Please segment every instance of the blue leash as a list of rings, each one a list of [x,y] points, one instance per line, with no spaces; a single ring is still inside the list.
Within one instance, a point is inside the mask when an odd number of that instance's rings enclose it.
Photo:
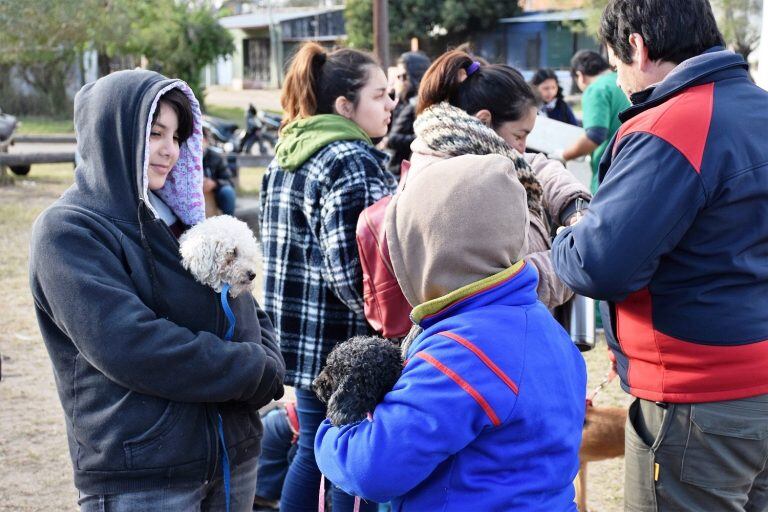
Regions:
[[[218,424],[219,438],[222,448],[222,465],[226,506],[226,511],[230,512],[230,480],[231,478],[230,465],[223,428],[223,420],[220,414],[218,414]],[[221,304],[228,321],[229,326],[225,336],[225,341],[231,341],[234,334],[236,319],[228,303],[228,294],[230,287],[229,283],[224,283],[220,295]]]
[[[231,309],[228,303],[228,292],[231,286],[227,283],[224,283],[222,289],[220,296],[221,298],[221,304],[225,314],[228,320],[229,326],[225,336],[225,341],[231,341],[234,334],[235,327],[236,323],[236,319],[234,314]]]

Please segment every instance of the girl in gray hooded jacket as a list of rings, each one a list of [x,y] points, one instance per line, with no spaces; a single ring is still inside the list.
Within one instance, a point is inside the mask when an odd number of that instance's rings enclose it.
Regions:
[[[204,218],[200,107],[187,84],[144,70],[117,72],[83,87],[76,97],[74,117],[81,161],[75,171],[75,184],[37,219],[31,236],[30,281],[39,326],[51,360],[65,417],[75,484],[80,493],[81,510],[198,510],[251,510],[255,488],[255,473],[262,429],[257,409],[283,394],[284,363],[274,337],[272,324],[249,293],[229,301],[237,321],[232,343],[223,339],[228,325],[214,290],[198,283],[181,265],[177,235]],[[224,482],[231,476],[229,494]],[[230,472],[221,470],[229,462]]]

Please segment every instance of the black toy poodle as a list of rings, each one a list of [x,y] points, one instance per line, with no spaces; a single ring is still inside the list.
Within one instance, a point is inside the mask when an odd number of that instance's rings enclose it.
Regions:
[[[357,336],[339,344],[330,353],[325,367],[313,382],[312,387],[319,399],[327,405],[327,416],[335,427],[362,421],[393,387],[401,374],[403,363],[399,347],[389,340],[377,337]]]

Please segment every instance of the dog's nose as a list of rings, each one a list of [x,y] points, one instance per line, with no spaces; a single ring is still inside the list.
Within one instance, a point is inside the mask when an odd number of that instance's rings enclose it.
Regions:
[[[255,279],[256,275],[254,272],[250,271],[247,272],[247,277],[249,281],[253,281]]]

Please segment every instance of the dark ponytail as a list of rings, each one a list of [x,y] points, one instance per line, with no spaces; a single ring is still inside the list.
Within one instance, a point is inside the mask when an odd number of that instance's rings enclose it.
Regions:
[[[334,105],[337,98],[343,96],[357,106],[359,90],[367,83],[370,67],[378,65],[372,55],[353,49],[340,49],[329,53],[317,43],[310,42],[303,45],[292,59],[286,75],[281,98],[281,104],[285,112],[282,127],[295,119],[310,117],[317,114],[327,114],[334,113]]]
[[[493,127],[497,128],[501,123],[520,120],[529,108],[537,106],[533,92],[520,73],[509,66],[498,64],[482,64],[478,67],[473,65],[474,59],[461,50],[452,50],[440,56],[427,71],[422,80],[419,95],[417,114],[433,105],[446,101],[472,115],[484,109],[491,113]]]

